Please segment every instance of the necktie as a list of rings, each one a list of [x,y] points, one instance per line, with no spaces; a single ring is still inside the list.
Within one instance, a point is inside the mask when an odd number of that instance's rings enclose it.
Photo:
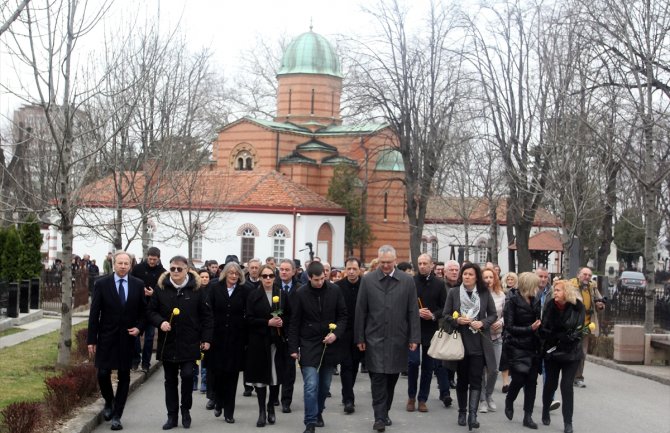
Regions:
[[[125,305],[126,301],[126,296],[124,286],[124,281],[125,280],[121,279],[119,281],[119,295],[121,302],[122,305]]]
[[[286,284],[284,284],[283,288],[285,292],[288,292],[289,290],[289,286]]]

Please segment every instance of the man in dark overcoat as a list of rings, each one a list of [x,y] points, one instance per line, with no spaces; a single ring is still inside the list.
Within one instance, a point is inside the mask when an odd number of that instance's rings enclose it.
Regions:
[[[378,249],[379,268],[365,275],[361,283],[356,307],[354,333],[359,349],[365,352],[366,365],[371,379],[372,402],[375,419],[373,429],[382,432],[391,422],[388,413],[392,403],[395,387],[400,373],[406,370],[408,363],[408,348],[413,351],[421,341],[420,324],[418,303],[415,285],[411,276],[396,269],[396,251],[391,245],[384,245]]]
[[[145,327],[145,318],[144,284],[140,279],[130,276],[131,260],[128,253],[121,251],[113,255],[113,273],[96,280],[90,310],[87,341],[89,356],[94,356],[100,390],[105,402],[103,414],[105,420],[112,420],[111,430],[122,430],[121,419],[128,394],[130,379],[130,371],[134,353],[135,339]],[[111,379],[111,370],[117,370],[118,380],[116,395],[114,395]]]

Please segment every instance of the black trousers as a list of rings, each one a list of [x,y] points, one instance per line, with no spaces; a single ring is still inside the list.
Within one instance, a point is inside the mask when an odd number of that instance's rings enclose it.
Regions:
[[[123,413],[128,394],[130,381],[130,370],[117,370],[118,383],[116,395],[114,395],[111,379],[112,369],[98,369],[97,378],[101,393],[107,405],[112,404],[114,408],[113,417],[121,418]]]
[[[349,402],[354,403],[355,401],[354,390],[353,390],[359,368],[359,364],[361,363],[362,353],[357,346],[354,345],[349,347],[349,353],[344,354],[342,359],[340,372],[342,400],[343,404]]]
[[[506,402],[513,403],[516,399],[522,387],[524,391],[524,412],[532,414],[536,395],[537,381],[539,366],[539,362],[533,362],[533,363],[528,372],[529,373],[522,373],[514,370],[513,365],[510,369],[512,379],[508,391],[506,398]]]
[[[374,413],[375,421],[380,420],[384,420],[388,417],[388,413],[392,405],[395,387],[399,377],[399,374],[390,374],[369,372],[371,383],[372,404]]]
[[[545,360],[544,365],[546,372],[546,380],[544,384],[542,396],[543,404],[543,409],[550,407],[554,394],[558,386],[559,380],[559,374],[561,374],[560,386],[562,399],[562,406],[561,404],[563,419],[564,423],[572,423],[574,399],[573,391],[573,385],[578,368],[580,364],[580,359],[573,361],[560,362],[551,360]]]
[[[176,362],[163,361],[165,394],[165,399],[168,416],[173,417],[177,417],[179,410],[179,378],[181,378],[181,407],[182,411],[189,411],[192,406],[193,376],[195,365],[195,361]]]
[[[287,353],[287,368],[285,380],[282,384],[281,391],[281,401],[282,405],[286,405],[290,406],[292,400],[295,378],[296,380],[296,360],[291,357]]]
[[[224,417],[229,418],[233,418],[234,414],[237,388],[239,375],[238,371],[229,372],[227,371],[217,371],[214,377],[214,387],[215,401],[217,406],[223,409]]]
[[[468,403],[468,390],[481,392],[482,377],[484,366],[484,358],[483,354],[479,355],[470,355],[466,354],[463,360],[457,362],[457,382],[456,391],[459,409],[459,413],[467,411]]]

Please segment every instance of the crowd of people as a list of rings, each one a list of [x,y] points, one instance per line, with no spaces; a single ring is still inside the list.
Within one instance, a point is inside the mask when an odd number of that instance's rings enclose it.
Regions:
[[[373,429],[380,433],[393,424],[389,414],[400,374],[407,376],[407,411],[428,412],[432,378],[436,377],[439,399],[446,408],[453,405],[450,389],[455,389],[459,425],[479,429],[478,413],[497,412],[493,394],[501,372],[505,416],[513,421],[515,400],[523,388],[523,427],[538,429],[533,417],[538,375],[543,375],[541,421],[545,426],[551,423],[550,411],[562,408],[564,432],[572,433],[573,387],[586,387],[583,375],[587,333],[597,333],[597,315],[606,305],[592,281],[590,268],[582,268],[574,280],[555,279],[551,284],[546,269],[501,276],[499,267],[489,262],[483,269],[475,263],[434,262],[428,253],[418,256],[416,273],[410,263],[398,263],[394,247],[385,244],[367,268],[355,256],[346,259],[344,269],[334,271],[329,264],[315,257],[302,272],[295,260],[253,259],[241,264],[236,255],[228,255],[221,266],[214,259],[195,270],[184,256],[171,257],[167,269],[162,266],[159,248],[150,247],[143,261],[133,266],[131,256],[123,250],[112,255],[112,272],[96,281],[90,308],[88,343],[89,355],[95,358],[101,392],[105,402],[103,416],[114,430],[120,430],[131,369],[150,369],[155,328],[158,332],[156,360],[162,361],[167,419],[162,428],[190,427],[194,390],[207,394],[206,408],[228,423],[234,423],[238,383],[241,371],[245,397],[256,395],[258,402],[257,428],[278,422],[275,408],[290,414],[297,363],[303,379],[305,433],[325,425],[324,409],[338,365],[341,382],[341,398],[344,414],[354,414],[357,404],[354,387],[359,371],[369,373],[374,420]],[[439,361],[428,354],[432,336],[440,329],[460,333],[465,356],[459,361]],[[118,387],[114,395],[111,384],[111,370],[118,370]],[[555,399],[560,377],[561,402]]]

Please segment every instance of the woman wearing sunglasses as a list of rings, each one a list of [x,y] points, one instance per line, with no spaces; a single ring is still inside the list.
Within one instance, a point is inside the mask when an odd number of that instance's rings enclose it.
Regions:
[[[201,358],[201,350],[207,351],[212,340],[213,322],[212,313],[201,285],[200,278],[196,272],[188,270],[187,259],[182,256],[175,256],[170,261],[169,271],[162,274],[150,302],[148,313],[149,320],[158,330],[157,360],[162,360],[165,379],[165,398],[168,418],[162,429],[167,430],[177,427],[180,403],[179,392],[179,377],[181,377],[181,403],[182,425],[188,429],[191,424],[190,410],[192,406],[193,375],[197,360]]]
[[[287,324],[283,319],[290,317],[291,313],[287,294],[277,286],[274,286],[275,276],[274,269],[267,264],[260,267],[260,275],[261,286],[250,293],[247,299],[247,318],[249,337],[245,374],[247,384],[255,387],[258,399],[259,413],[257,427],[263,427],[267,423],[274,424],[276,419],[273,401],[278,401],[279,385],[283,383],[287,367],[286,362],[288,358],[287,343]],[[267,399],[267,387],[271,388]]]

